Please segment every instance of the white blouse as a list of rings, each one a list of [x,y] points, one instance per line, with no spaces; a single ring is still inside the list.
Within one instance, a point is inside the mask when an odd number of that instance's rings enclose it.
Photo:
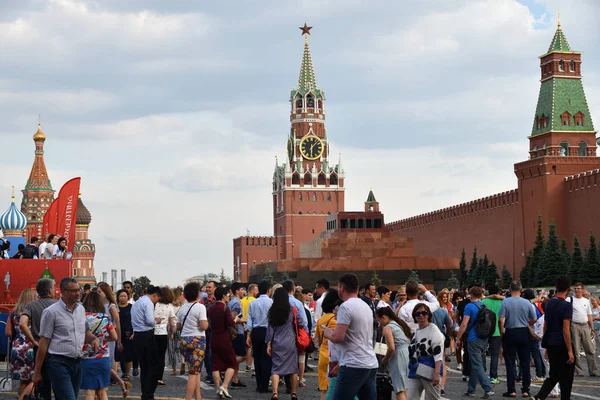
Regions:
[[[168,335],[168,326],[170,318],[175,318],[175,313],[171,304],[165,304],[158,302],[160,303],[156,303],[154,314],[155,318],[160,318],[161,322],[155,325],[154,335]]]

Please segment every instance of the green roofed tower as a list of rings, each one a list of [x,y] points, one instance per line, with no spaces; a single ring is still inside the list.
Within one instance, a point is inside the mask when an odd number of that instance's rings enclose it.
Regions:
[[[365,204],[365,212],[378,212],[380,211],[379,207],[379,203],[376,199],[372,189],[372,187],[368,195],[367,199],[364,204]]]
[[[534,158],[546,156],[572,156],[587,157],[596,155],[596,144],[595,131],[581,80],[581,52],[572,50],[559,23],[547,53],[540,56],[541,78],[541,85],[530,140],[530,158]]]

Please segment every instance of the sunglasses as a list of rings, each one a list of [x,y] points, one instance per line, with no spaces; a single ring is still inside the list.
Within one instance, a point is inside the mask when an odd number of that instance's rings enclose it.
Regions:
[[[421,316],[427,316],[430,314],[426,311],[419,311],[415,312],[415,314],[416,317]]]

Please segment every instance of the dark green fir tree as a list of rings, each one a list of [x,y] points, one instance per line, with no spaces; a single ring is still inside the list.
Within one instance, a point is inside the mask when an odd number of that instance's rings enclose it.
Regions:
[[[457,280],[456,276],[454,272],[452,272],[450,277],[447,282],[447,288],[451,290],[452,289],[458,289],[460,288],[460,284],[458,278]],[[464,255],[464,250],[463,253]]]
[[[467,278],[467,285],[471,284],[475,282],[475,278],[474,274],[476,273],[478,262],[477,253],[477,249],[475,246],[473,253],[472,259],[470,265]]]
[[[543,232],[543,223],[541,215],[538,218],[538,225],[536,238],[535,242],[535,246],[532,251],[532,255],[530,269],[529,277],[530,281],[527,287],[537,286],[537,270],[539,266],[545,244]]]
[[[493,285],[498,283],[500,279],[498,272],[497,267],[493,261],[484,271],[483,282],[484,283],[484,287],[488,287],[489,285]]]
[[[274,278],[270,269],[271,268],[266,268],[262,278],[262,280],[269,282],[272,286],[274,282]]]
[[[532,275],[536,273],[535,272],[532,268],[532,260],[533,258],[532,251],[530,251],[527,256],[526,259],[525,266],[521,269],[519,279],[520,280],[523,287],[530,287],[531,285],[532,280],[533,282]]]
[[[371,278],[371,282],[376,288],[380,286],[381,286],[382,282],[381,278],[379,276],[376,271],[373,271]]]
[[[566,269],[563,268],[563,255],[561,254],[558,239],[556,235],[556,227],[553,222],[549,227],[549,231],[547,240],[544,246],[536,272],[536,285],[547,286],[553,286],[557,277],[566,273]]]
[[[563,266],[564,274],[567,274],[568,272],[571,261],[571,256],[569,252],[568,247],[567,240],[563,238],[560,244],[560,248],[561,256],[563,260]]]
[[[460,287],[462,287],[466,285],[468,280],[468,273],[467,269],[466,256],[465,249],[463,248],[461,253],[459,275],[459,283]]]
[[[500,279],[500,288],[503,289],[509,289],[513,279],[511,275],[506,266],[507,265],[503,265],[502,270],[502,275]]]
[[[417,272],[413,270],[410,270],[407,281],[408,280],[416,281],[418,283],[422,283],[422,282]]]
[[[598,251],[596,246],[595,237],[593,233],[589,236],[589,246],[588,251],[585,258],[580,279],[583,283],[590,284],[595,284],[600,283],[600,266],[598,260]]]
[[[568,271],[568,275],[573,283],[579,282],[581,279],[582,272],[584,261],[580,244],[578,237],[575,234],[573,244],[573,251]]]

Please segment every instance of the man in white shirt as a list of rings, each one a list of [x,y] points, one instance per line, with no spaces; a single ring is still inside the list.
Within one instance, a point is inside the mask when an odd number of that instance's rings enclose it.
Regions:
[[[337,316],[337,324],[335,328],[323,328],[324,336],[339,349],[339,362],[340,368],[333,396],[333,400],[342,400],[353,399],[356,395],[360,399],[377,399],[376,380],[376,375],[378,363],[373,347],[372,330],[372,313],[370,307],[358,297],[358,280],[355,274],[347,273],[340,277],[338,287],[340,298],[344,301],[339,308]]]
[[[439,307],[439,303],[436,297],[427,290],[425,286],[414,281],[407,281],[405,289],[406,289],[407,301],[399,310],[398,315],[402,320],[406,322],[413,332],[418,329],[418,325],[414,321],[412,314],[414,307],[419,303],[425,303],[433,314]],[[420,293],[424,295],[426,301],[417,299]]]
[[[574,286],[574,297],[572,297],[573,315],[571,327],[575,358],[575,372],[577,376],[583,376],[583,371],[579,357],[582,346],[587,360],[589,376],[596,376],[600,375],[597,368],[595,357],[595,347],[593,342],[594,336],[593,321],[590,301],[583,296],[584,288],[582,283],[576,283]]]
[[[44,258],[44,254],[46,246],[48,245],[48,240],[49,236],[47,233],[44,238],[44,239],[43,243],[40,244],[38,248],[38,258],[40,259]]]
[[[320,296],[316,302],[314,316],[314,320],[317,322],[322,315],[322,304],[327,292],[330,287],[329,281],[326,279],[321,279],[316,282],[316,293]]]

